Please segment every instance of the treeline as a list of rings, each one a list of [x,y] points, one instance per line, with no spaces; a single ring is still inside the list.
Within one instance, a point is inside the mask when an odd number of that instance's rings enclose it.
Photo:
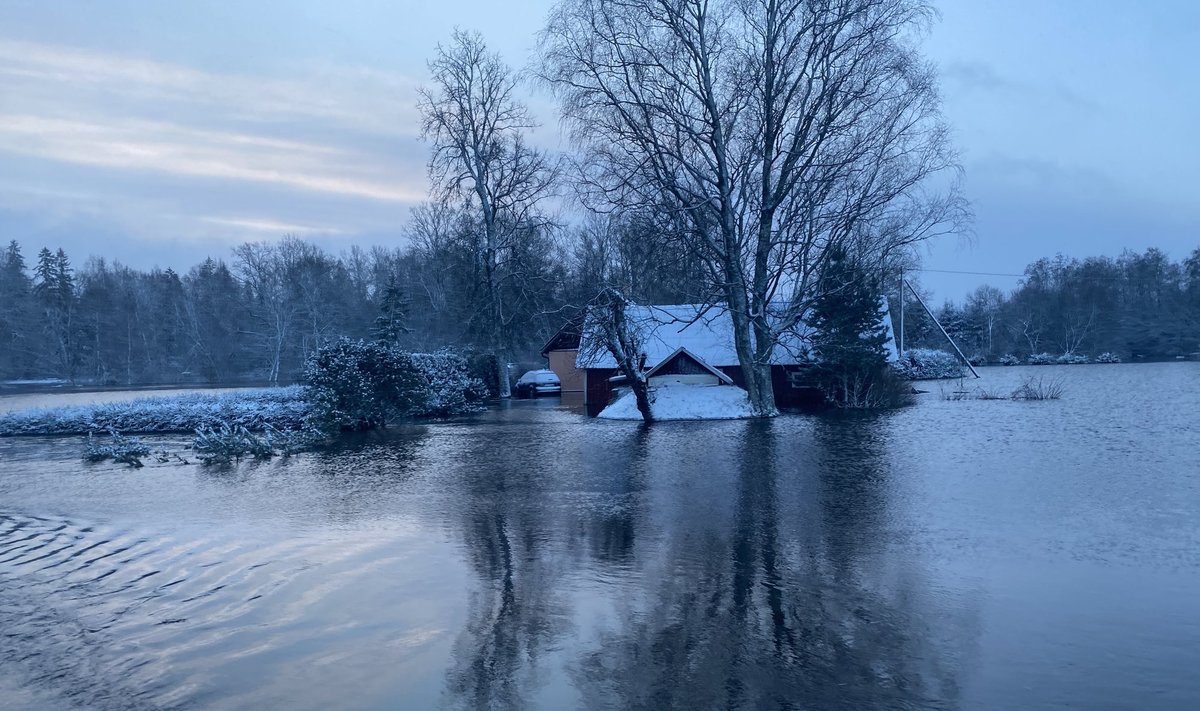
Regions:
[[[1180,262],[1172,261],[1163,251],[1153,248],[1141,253],[1126,251],[1117,258],[1091,257],[1080,260],[1059,256],[1041,259],[1029,265],[1015,290],[1008,294],[992,286],[980,286],[961,303],[947,302],[935,311],[938,319],[968,356],[979,362],[998,362],[1007,354],[1023,361],[1036,354],[1095,356],[1108,351],[1126,360],[1171,359],[1200,353],[1200,247]],[[945,340],[908,293],[905,334],[907,346],[946,347]]]
[[[352,248],[337,256],[292,236],[274,244],[248,243],[234,249],[228,259],[210,258],[182,273],[171,268],[140,270],[92,256],[76,269],[67,253],[44,248],[28,261],[19,242],[11,241],[0,257],[0,380],[60,378],[71,382],[110,385],[184,383],[293,382],[307,357],[322,345],[343,336],[391,342],[415,351],[430,352],[446,347],[498,352],[519,362],[533,363],[547,338],[574,317],[600,286],[616,286],[645,303],[667,303],[689,299],[699,288],[699,266],[649,238],[647,224],[598,218],[556,240],[551,230],[527,230],[494,257],[496,266],[491,276],[500,293],[490,294],[478,233],[464,212],[443,206],[417,208],[403,248]],[[493,300],[500,303],[500,349],[494,348]]]
[[[171,269],[138,270],[93,256],[76,270],[65,252],[42,249],[29,267],[18,243],[11,241],[0,260],[0,380],[54,378],[101,384],[279,382],[295,380],[305,359],[322,344],[341,336],[388,340],[419,351],[475,344],[482,329],[475,316],[478,292],[464,248],[445,233],[405,249],[352,249],[337,257],[299,239],[287,238],[276,244],[245,244],[235,249],[230,260],[209,258],[182,274]],[[521,298],[511,300],[506,322],[518,347],[531,344],[559,325],[549,306],[561,302],[562,275],[551,250],[520,255],[521,268],[534,278],[521,282]]]

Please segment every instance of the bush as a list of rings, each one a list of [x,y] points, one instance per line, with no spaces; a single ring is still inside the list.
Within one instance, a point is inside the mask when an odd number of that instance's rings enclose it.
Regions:
[[[1011,397],[1015,400],[1027,400],[1034,401],[1055,400],[1061,398],[1064,391],[1061,379],[1055,379],[1048,381],[1040,377],[1035,380],[1031,377],[1027,377],[1019,387],[1014,390]]]
[[[446,350],[430,354],[414,353],[410,355],[413,363],[424,379],[425,389],[421,400],[414,409],[414,414],[421,416],[449,416],[474,411],[490,394],[483,380],[472,376],[468,359],[462,355]],[[491,361],[495,363],[495,356],[490,356]]]
[[[1059,364],[1067,365],[1084,364],[1090,363],[1090,359],[1085,355],[1069,353],[1064,353],[1055,360]]]
[[[1057,358],[1048,353],[1042,352],[1044,353],[1032,354],[1026,359],[1029,365],[1049,365],[1057,363]]]
[[[1122,363],[1121,358],[1115,354],[1110,352],[1104,352],[1095,358],[1096,363],[1112,364],[1113,363]]]
[[[348,430],[365,430],[382,427],[401,418],[457,415],[479,409],[478,403],[487,398],[487,388],[482,381],[470,375],[467,358],[451,351],[440,351],[432,354],[406,353],[381,342],[371,343],[342,339],[319,350],[306,365],[307,396],[312,406],[312,419],[315,426],[326,433]]]
[[[963,376],[964,368],[956,356],[944,351],[933,349],[923,349],[913,348],[905,351],[894,365],[895,370],[900,377],[907,380],[924,380],[958,378]]]
[[[486,399],[494,399],[500,397],[499,358],[493,353],[487,353],[475,351],[470,351],[464,355],[467,366],[467,371],[470,377],[479,380],[484,389]]]
[[[197,431],[193,444],[193,449],[203,464],[226,464],[246,458],[268,459],[278,455],[286,456],[315,447],[324,440],[323,434],[313,429],[279,430],[270,427],[261,435],[253,433],[241,426],[224,424],[216,428],[205,428]]]
[[[822,390],[825,394],[827,403],[842,409],[863,410],[894,409],[914,404],[913,390],[911,386],[891,369],[885,367],[872,372],[868,371],[843,369],[822,374],[820,378]]]
[[[111,441],[107,444],[102,444],[96,441],[91,433],[88,434],[85,449],[84,460],[95,463],[105,461],[110,459],[118,463],[122,463],[138,469],[143,466],[141,459],[151,454],[149,447],[141,443],[138,438],[127,438],[115,431],[111,431]]]
[[[1004,354],[1000,359],[1000,364],[1004,366],[1015,366],[1021,363],[1020,359],[1015,356],[1011,354]]]
[[[425,401],[426,379],[409,355],[382,342],[368,342],[343,338],[318,350],[305,365],[304,378],[307,385],[306,396],[311,404],[313,423],[323,431],[362,430],[385,427],[387,423],[417,413]]]

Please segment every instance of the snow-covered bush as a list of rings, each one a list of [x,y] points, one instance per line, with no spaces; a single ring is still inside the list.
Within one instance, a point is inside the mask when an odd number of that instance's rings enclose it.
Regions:
[[[968,361],[974,366],[983,366],[987,364],[987,358],[984,354],[980,353],[976,353],[968,357]]]
[[[1051,354],[1043,352],[1043,353],[1032,354],[1027,358],[1027,362],[1031,365],[1049,365],[1057,363],[1057,358]]]
[[[1004,354],[999,361],[1001,365],[1006,366],[1015,366],[1021,363],[1020,359],[1015,356],[1011,354]]]
[[[89,433],[86,440],[84,459],[89,462],[98,462],[105,461],[110,459],[118,463],[122,463],[138,469],[143,466],[141,459],[151,454],[150,449],[137,438],[127,438],[116,432],[112,431],[110,443],[102,444]]]
[[[286,388],[250,389],[219,393],[193,393],[181,395],[142,398],[128,401],[19,411],[0,415],[0,436],[85,434],[100,431],[135,433],[193,432],[203,427],[214,428],[225,424],[244,427],[249,430],[261,430],[269,426],[281,429],[292,429],[302,427],[311,411],[301,387],[295,386]]]
[[[240,426],[223,425],[216,428],[203,428],[197,431],[193,444],[193,449],[203,464],[226,464],[246,458],[268,459],[278,455],[286,456],[315,447],[325,440],[323,434],[314,429],[280,430],[268,427],[262,434],[255,434]]]
[[[1110,352],[1103,352],[1095,358],[1095,363],[1104,363],[1109,364],[1122,362],[1119,356]]]
[[[342,339],[319,350],[308,362],[305,369],[306,395],[312,406],[314,424],[326,432],[372,429],[406,417],[448,416],[474,411],[487,396],[487,389],[483,382],[469,374],[467,360],[461,355],[447,350],[429,354],[406,353],[384,343]]]
[[[416,414],[427,400],[427,381],[411,356],[383,342],[368,342],[343,338],[318,350],[305,364],[304,379],[307,385],[305,395],[311,405],[314,425],[328,432],[347,430],[364,430],[387,426],[388,422]]]
[[[1084,364],[1090,363],[1090,359],[1086,355],[1070,353],[1064,353],[1056,358],[1056,363],[1065,365]]]
[[[901,377],[910,380],[922,380],[955,378],[962,377],[964,368],[957,357],[947,352],[934,349],[925,349],[913,348],[905,351],[894,365],[897,372]]]
[[[483,381],[471,375],[467,359],[458,353],[445,350],[429,354],[415,353],[410,354],[411,360],[424,379],[425,387],[422,400],[415,408],[414,414],[420,416],[446,416],[460,414],[477,410],[480,403],[488,397],[488,389]]]

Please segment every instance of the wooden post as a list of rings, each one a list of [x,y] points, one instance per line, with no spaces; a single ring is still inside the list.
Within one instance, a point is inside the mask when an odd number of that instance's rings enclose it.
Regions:
[[[937,326],[963,362],[976,378],[981,378],[973,366],[946,331],[911,284],[905,281],[909,288],[925,311]]]

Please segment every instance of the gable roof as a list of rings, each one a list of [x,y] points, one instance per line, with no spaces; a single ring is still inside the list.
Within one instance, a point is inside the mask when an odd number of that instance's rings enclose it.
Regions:
[[[732,320],[726,308],[690,304],[649,306],[630,304],[626,308],[626,319],[637,328],[641,336],[647,364],[653,368],[668,359],[683,347],[695,358],[715,368],[740,366],[734,345]],[[808,346],[809,328],[802,322],[794,331],[786,334],[773,353],[772,365],[798,365],[812,363]],[[603,348],[592,348],[588,346],[596,337],[597,329],[590,311],[584,319],[576,362],[576,368],[618,368],[615,358]],[[883,320],[889,336],[889,360],[896,357],[890,316],[885,298],[883,304]]]
[[[709,364],[694,354],[686,348],[682,346],[644,374],[647,379],[654,376],[663,368],[672,362],[678,357],[686,357],[690,359],[705,370],[716,377],[722,382],[729,385],[734,384],[732,379],[728,375]]]

